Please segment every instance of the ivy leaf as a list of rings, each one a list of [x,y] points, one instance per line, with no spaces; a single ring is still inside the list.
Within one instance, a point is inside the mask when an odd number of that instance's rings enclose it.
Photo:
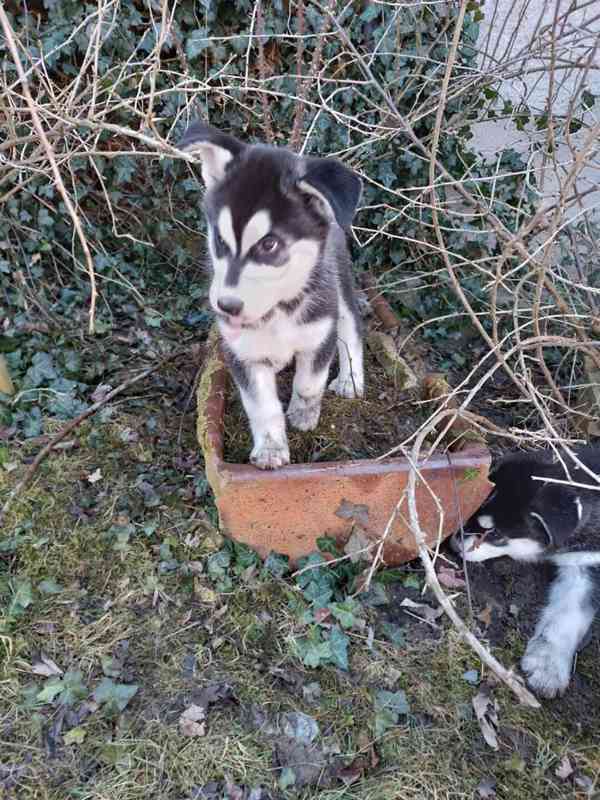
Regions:
[[[115,181],[117,184],[121,184],[129,182],[134,174],[136,169],[136,164],[134,159],[128,156],[123,156],[118,159],[115,165]]]
[[[336,625],[331,631],[329,640],[332,662],[343,670],[348,670],[348,650],[349,640],[345,633]]]
[[[312,553],[307,557],[299,560],[298,565],[300,569],[305,571],[300,573],[297,580],[305,598],[314,605],[318,607],[324,607],[332,599],[334,592],[334,583],[335,579],[330,568],[324,558],[318,553]],[[306,567],[312,567],[307,570]]]
[[[354,627],[359,628],[364,627],[364,620],[359,617],[361,610],[361,606],[359,602],[353,598],[347,598],[344,602],[332,603],[328,605],[329,610],[338,621],[343,628],[349,629]]]
[[[69,670],[62,677],[56,676],[50,677],[36,696],[37,701],[44,704],[51,703],[57,698],[59,705],[70,706],[83,699],[88,695],[88,689],[82,681],[82,672],[79,670]]]
[[[289,572],[289,557],[271,551],[265,560],[263,569],[267,573],[277,578],[281,578]]]
[[[105,677],[96,688],[93,693],[94,700],[100,705],[103,705],[106,713],[110,716],[114,716],[122,712],[139,689],[139,686],[134,684],[116,684],[111,678]]]
[[[37,587],[39,592],[43,594],[58,594],[63,591],[63,587],[59,584],[52,578],[43,580],[39,583]]]
[[[400,715],[405,715],[409,713],[409,705],[404,691],[391,692],[386,690],[379,690],[376,694],[374,699],[375,715],[375,733],[378,738],[388,729],[398,723]]]
[[[395,623],[384,622],[382,626],[382,630],[385,637],[396,647],[404,647],[406,643],[404,627],[394,624]]]
[[[63,682],[61,677],[54,676],[47,681],[42,689],[37,693],[36,698],[39,702],[44,704],[48,703],[52,703],[56,696],[62,692],[63,688]]]
[[[294,648],[297,655],[305,666],[315,668],[327,663],[331,657],[331,647],[329,641],[324,641],[318,628],[315,627],[307,636],[294,641]]]
[[[47,352],[36,352],[32,359],[32,365],[26,372],[23,382],[26,388],[36,388],[44,384],[54,380],[58,377],[52,358]]]
[[[21,616],[33,601],[33,589],[31,581],[28,579],[16,580],[14,594],[8,610],[9,616],[14,617]]]
[[[205,29],[201,28],[192,32],[186,41],[186,54],[189,60],[193,60],[202,52],[210,46],[210,39],[206,37]]]

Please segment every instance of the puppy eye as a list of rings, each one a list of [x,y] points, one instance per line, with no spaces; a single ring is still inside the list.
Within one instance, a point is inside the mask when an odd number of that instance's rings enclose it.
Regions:
[[[277,251],[281,244],[280,240],[275,236],[270,234],[266,236],[258,243],[257,248],[260,253],[264,255],[272,255]]]

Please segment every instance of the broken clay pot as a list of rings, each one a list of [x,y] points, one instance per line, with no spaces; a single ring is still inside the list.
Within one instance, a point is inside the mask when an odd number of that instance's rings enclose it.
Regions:
[[[380,540],[393,513],[407,486],[411,466],[405,457],[307,464],[292,464],[274,471],[262,471],[250,464],[228,463],[223,460],[223,428],[229,378],[216,343],[207,361],[198,390],[198,438],[204,454],[207,478],[215,495],[222,533],[251,547],[264,557],[271,551],[287,555],[293,563],[317,549],[317,538],[327,535],[332,536],[343,546],[351,534],[354,522],[345,515],[337,516],[343,502],[367,506],[368,514],[361,517],[361,532],[376,543]],[[421,478],[417,482],[416,499],[421,529],[426,533],[428,545],[433,546],[455,532],[479,507],[492,489],[487,479],[491,455],[483,443],[475,443],[456,453],[437,453],[419,465]],[[390,528],[383,551],[384,562],[389,565],[398,565],[417,557],[417,545],[408,523],[406,498]]]

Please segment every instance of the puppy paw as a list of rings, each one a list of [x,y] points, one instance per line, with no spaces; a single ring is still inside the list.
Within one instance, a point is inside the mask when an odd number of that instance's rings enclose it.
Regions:
[[[354,375],[346,376],[338,375],[329,385],[329,390],[335,392],[338,396],[349,399],[363,396],[364,392],[364,380],[362,376]]]
[[[264,470],[273,470],[290,463],[290,457],[289,448],[287,442],[279,442],[267,434],[260,443],[255,445],[250,456],[250,462],[257,467]]]
[[[521,662],[521,666],[527,678],[527,682],[533,690],[544,697],[551,698],[564,693],[568,686],[571,678],[572,662],[572,655],[542,635],[536,637],[529,642]]]
[[[319,421],[321,408],[320,400],[307,403],[293,397],[286,412],[286,416],[291,426],[300,431],[307,431],[314,430],[317,426]]]

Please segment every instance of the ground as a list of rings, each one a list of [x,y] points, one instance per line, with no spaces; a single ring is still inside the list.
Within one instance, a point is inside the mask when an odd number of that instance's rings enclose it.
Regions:
[[[307,667],[299,645],[316,627],[300,580],[222,554],[228,552],[217,530],[195,442],[193,410],[150,405],[133,415],[119,407],[109,420],[83,424],[60,450],[43,463],[33,483],[10,512],[3,533],[0,565],[3,596],[0,796],[31,798],[255,798],[279,797],[330,798],[560,798],[589,796],[599,771],[598,643],[595,639],[579,660],[576,679],[567,697],[533,710],[519,706],[508,690],[496,686],[499,749],[494,753],[485,743],[472,710],[472,700],[487,679],[477,659],[442,617],[425,624],[404,613],[403,597],[434,605],[428,595],[421,597],[422,577],[417,565],[381,573],[374,589],[355,606],[348,627],[348,670],[334,665]],[[491,568],[479,565],[470,573],[475,624],[505,663],[515,664],[523,650],[541,588],[499,562]],[[41,442],[3,451],[0,491],[4,494],[15,483]],[[463,613],[468,613],[464,590],[458,599]],[[159,376],[144,387],[150,398]],[[326,613],[319,618],[323,631],[330,627]]]

